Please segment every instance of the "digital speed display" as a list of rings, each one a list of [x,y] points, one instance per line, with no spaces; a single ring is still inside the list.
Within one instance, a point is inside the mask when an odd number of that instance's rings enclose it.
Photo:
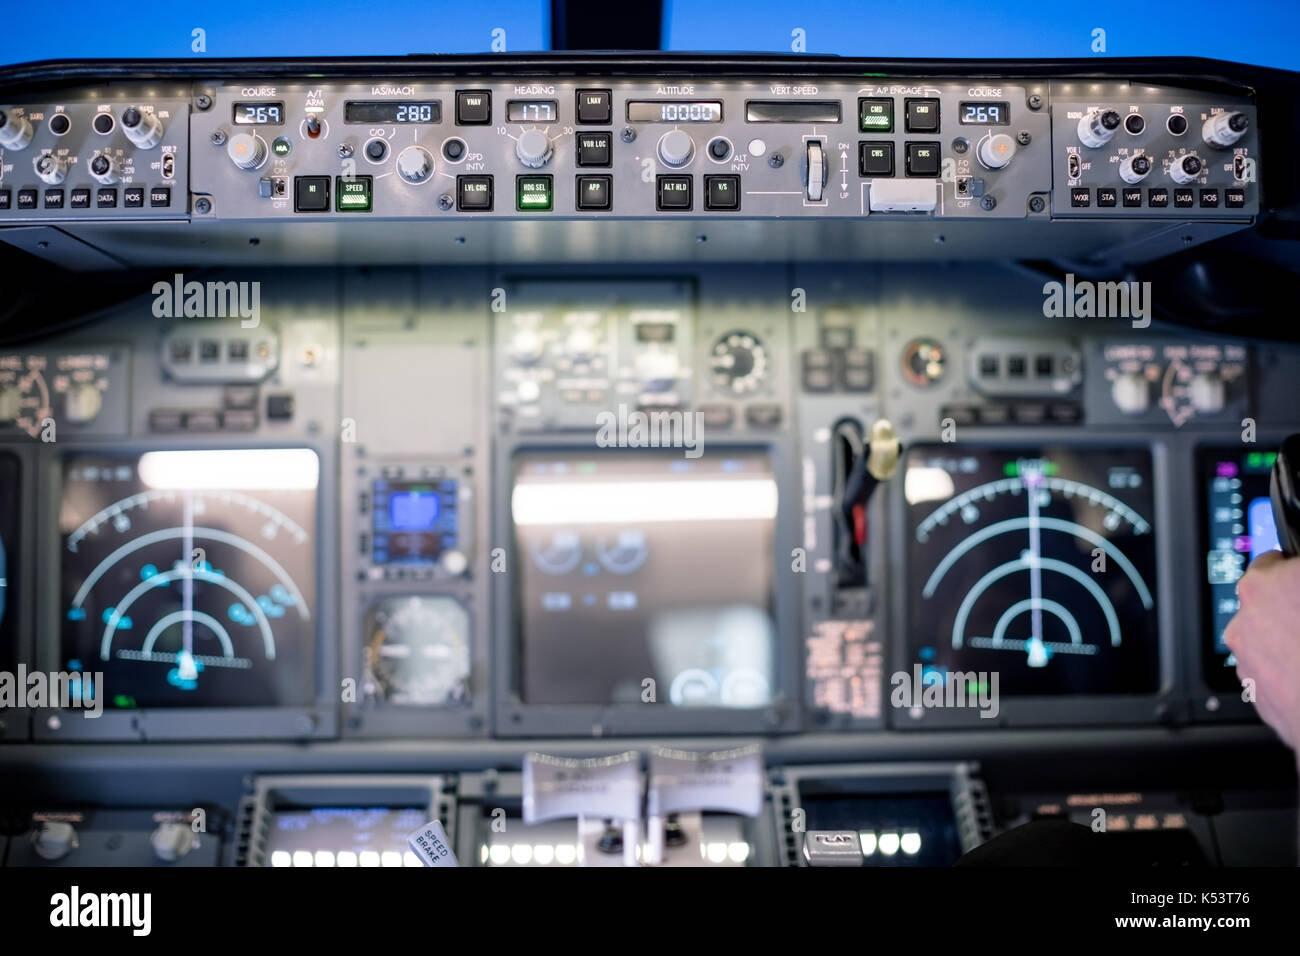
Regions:
[[[238,125],[253,125],[276,126],[283,125],[285,115],[283,102],[235,102],[233,106],[233,124]]]
[[[957,450],[944,446],[918,446],[908,451],[904,481],[907,504],[909,655],[922,680],[945,684],[951,675],[998,675],[1001,695],[1033,696],[1155,693],[1159,685],[1156,566],[1151,454],[1145,449],[1049,447]]]
[[[1010,104],[1006,102],[989,102],[967,101],[959,103],[959,124],[964,125],[995,126],[1006,126],[1010,124]]]
[[[558,117],[558,102],[554,100],[512,100],[507,102],[507,121],[514,123],[537,122],[555,122]]]
[[[344,123],[352,124],[436,124],[441,122],[441,101],[346,101],[344,107]]]
[[[62,663],[66,670],[87,675],[102,673],[102,685],[93,689],[105,708],[302,706],[315,697],[317,544],[315,534],[319,458],[308,448],[152,451],[141,455],[73,454],[63,460],[59,522]]]
[[[722,103],[717,101],[628,101],[627,106],[627,118],[629,122],[660,123],[716,123],[722,121]]]

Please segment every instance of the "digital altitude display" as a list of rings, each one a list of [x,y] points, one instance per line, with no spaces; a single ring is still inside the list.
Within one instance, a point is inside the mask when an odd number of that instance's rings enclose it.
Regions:
[[[776,630],[771,611],[777,490],[770,459],[763,453],[715,451],[693,460],[671,452],[614,452],[592,454],[530,452],[517,455],[511,505],[516,547],[514,582],[521,651],[522,699],[533,704],[641,703],[650,678],[660,705],[756,708],[769,704],[776,694]]]
[[[714,123],[722,121],[722,103],[717,101],[628,101],[627,106],[627,118],[629,122],[662,123]]]
[[[20,564],[18,558],[19,481],[20,467],[17,458],[6,452],[0,452],[0,670],[12,673],[18,661],[17,630],[15,623],[15,610]]]
[[[317,546],[314,538],[319,461],[313,450],[277,449],[153,451],[139,456],[75,454],[63,459],[59,520],[62,665],[71,672],[103,673],[103,685],[94,689],[106,708],[280,706],[309,704],[315,696]]]
[[[372,560],[374,564],[431,564],[437,561],[445,551],[459,547],[458,534],[458,482],[453,477],[423,481],[391,481],[381,478],[372,483],[373,511]]]
[[[284,102],[235,102],[233,106],[233,124],[238,125],[260,125],[275,126],[284,125]]]
[[[964,125],[999,126],[1005,126],[1010,124],[1010,104],[1006,102],[986,102],[967,101],[959,103],[959,124]]]
[[[1228,691],[1241,688],[1235,672],[1236,659],[1223,641],[1224,630],[1239,608],[1235,585],[1251,561],[1267,551],[1280,549],[1279,537],[1272,510],[1270,494],[1270,474],[1277,456],[1276,451],[1244,451],[1239,447],[1201,449],[1197,456],[1197,474],[1200,487],[1205,576],[1203,586],[1207,638],[1203,642],[1204,677],[1211,689]]]
[[[558,117],[558,102],[554,100],[511,100],[507,102],[507,121],[514,123],[537,122],[555,122]]]
[[[441,122],[441,101],[346,101],[344,105],[344,124],[436,124]]]
[[[908,644],[911,661],[922,668],[922,680],[944,681],[951,672],[998,673],[1003,695],[1154,693],[1159,686],[1156,575],[1151,455],[1147,450],[1056,447],[959,451],[947,446],[919,446],[908,451],[904,476],[908,526]]]

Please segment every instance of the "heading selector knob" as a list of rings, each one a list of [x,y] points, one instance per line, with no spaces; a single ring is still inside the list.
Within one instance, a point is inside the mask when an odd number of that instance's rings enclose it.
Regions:
[[[552,156],[552,144],[549,138],[542,130],[530,129],[523,132],[516,142],[516,153],[519,160],[525,167],[536,168],[544,166]]]
[[[1016,142],[1012,137],[1006,134],[999,133],[982,139],[977,150],[977,155],[981,163],[989,169],[999,169],[1009,165],[1016,151]]]
[[[251,133],[240,133],[231,137],[227,145],[227,152],[230,159],[239,169],[252,170],[261,166],[265,160],[267,152],[266,142],[260,137]]]
[[[32,126],[25,116],[8,111],[0,111],[0,146],[7,150],[19,151],[30,144],[34,134]]]
[[[1151,172],[1152,164],[1150,158],[1143,154],[1136,154],[1128,157],[1120,164],[1119,171],[1121,178],[1129,184],[1136,184],[1146,177]]]
[[[121,125],[126,137],[139,149],[149,149],[159,145],[163,136],[164,128],[162,122],[154,113],[129,106],[122,114]]]
[[[1249,126],[1249,118],[1242,112],[1221,112],[1207,118],[1202,128],[1202,136],[1205,143],[1214,149],[1225,149],[1230,147],[1243,137]]]
[[[94,179],[104,185],[110,185],[118,181],[119,173],[118,164],[110,157],[102,153],[97,153],[89,162],[87,168]]]
[[[1089,148],[1099,148],[1109,141],[1120,127],[1122,118],[1118,112],[1112,109],[1091,111],[1080,119],[1077,128],[1080,141]]]
[[[45,183],[51,185],[57,185],[63,182],[66,175],[67,165],[66,160],[50,153],[45,153],[34,159],[33,166],[36,175]]]
[[[430,153],[422,147],[416,146],[408,146],[398,154],[396,161],[397,172],[402,179],[408,183],[417,185],[428,181],[432,175],[434,167],[434,160]]]
[[[660,160],[666,165],[674,168],[686,166],[692,159],[695,147],[692,138],[682,130],[674,129],[664,134],[659,140],[657,149]]]
[[[1188,154],[1181,157],[1172,163],[1169,170],[1170,177],[1177,183],[1186,184],[1194,181],[1200,174],[1205,166],[1202,160],[1194,154]]]

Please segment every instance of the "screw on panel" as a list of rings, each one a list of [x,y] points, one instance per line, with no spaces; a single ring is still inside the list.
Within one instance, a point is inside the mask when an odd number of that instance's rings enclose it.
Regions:
[[[345,159],[351,157],[353,154],[353,147],[347,143],[343,143],[339,145],[337,152],[339,157]]]
[[[1043,105],[1043,98],[1039,95],[1035,94],[1028,97],[1027,101],[1027,105],[1029,109],[1036,111],[1041,109]]]
[[[1040,196],[1032,196],[1029,201],[1029,209],[1035,213],[1040,213],[1044,211],[1046,204],[1044,198]]]
[[[980,203],[981,208],[986,211],[992,211],[996,206],[996,199],[991,195],[986,195],[981,198]]]
[[[620,132],[621,140],[626,143],[631,143],[638,137],[635,129],[631,127],[626,127]]]
[[[213,102],[211,97],[207,94],[199,94],[194,101],[197,109],[205,111],[211,108]]]
[[[438,197],[437,203],[440,209],[445,210],[451,210],[453,203],[453,199],[451,195],[446,192]]]
[[[219,147],[225,144],[227,137],[226,132],[220,128],[212,132],[210,136],[210,141],[213,146]]]
[[[781,168],[784,163],[784,157],[779,153],[773,153],[768,160],[768,165],[774,169]]]
[[[194,208],[197,213],[202,214],[206,214],[210,212],[212,207],[211,200],[205,197],[201,197],[195,200]]]
[[[1020,145],[1029,145],[1032,139],[1030,132],[1027,130],[1021,130],[1017,136],[1017,140]]]

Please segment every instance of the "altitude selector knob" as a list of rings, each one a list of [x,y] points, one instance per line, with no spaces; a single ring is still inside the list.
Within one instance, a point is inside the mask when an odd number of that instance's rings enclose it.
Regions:
[[[251,170],[260,167],[265,160],[267,151],[265,141],[255,134],[247,133],[240,133],[231,137],[227,145],[227,153],[232,162],[239,168],[245,170]]]
[[[402,150],[399,154],[396,161],[397,172],[402,179],[410,184],[417,185],[428,181],[432,175],[434,167],[434,161],[429,152],[422,147],[416,146],[411,146]]]
[[[538,168],[544,166],[550,159],[553,151],[552,144],[549,138],[542,130],[530,129],[523,132],[516,142],[516,153],[519,160],[526,168]]]
[[[665,165],[676,168],[683,167],[691,161],[694,151],[694,143],[691,137],[684,131],[675,129],[666,133],[659,139],[657,151],[660,159]]]

